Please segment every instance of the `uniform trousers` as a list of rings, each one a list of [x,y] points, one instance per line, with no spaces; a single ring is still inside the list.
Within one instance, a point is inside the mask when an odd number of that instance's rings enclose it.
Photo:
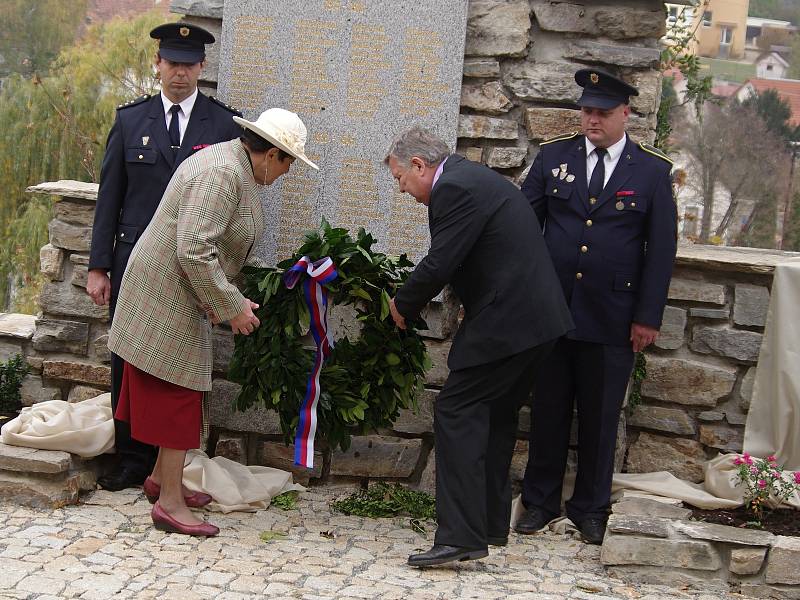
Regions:
[[[561,514],[562,484],[566,466],[574,407],[577,402],[578,424],[578,466],[574,491],[566,506],[567,516],[577,524],[588,518],[606,518],[609,506],[619,417],[633,364],[634,356],[631,345],[615,346],[572,340],[562,337],[542,366],[542,375],[536,382],[532,407],[529,458],[524,479],[522,499],[526,508],[539,508],[547,517],[554,518]]]
[[[450,372],[443,389],[436,400],[434,419],[436,473],[436,508],[438,525],[434,543],[480,550],[487,547],[487,536],[504,537],[508,535],[511,505],[510,465],[515,445],[519,408],[530,395],[539,365],[554,346],[551,341],[494,362]]]

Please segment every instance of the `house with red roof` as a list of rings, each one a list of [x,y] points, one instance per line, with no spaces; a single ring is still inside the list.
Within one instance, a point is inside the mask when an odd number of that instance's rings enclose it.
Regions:
[[[787,102],[791,110],[790,125],[795,126],[800,125],[800,80],[786,79],[773,79],[751,78],[742,85],[736,93],[736,97],[739,101],[743,101],[755,94],[760,94],[766,90],[771,89],[776,91],[780,98]]]

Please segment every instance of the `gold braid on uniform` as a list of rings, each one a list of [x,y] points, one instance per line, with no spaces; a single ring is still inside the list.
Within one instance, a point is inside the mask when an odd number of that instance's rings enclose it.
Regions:
[[[571,133],[561,135],[545,140],[541,141],[539,145],[544,145],[555,142],[571,139],[576,137],[580,134],[579,130]]]
[[[663,160],[667,162],[671,165],[674,165],[674,161],[669,158],[669,157],[656,147],[644,142],[640,142],[639,146],[642,150]]]

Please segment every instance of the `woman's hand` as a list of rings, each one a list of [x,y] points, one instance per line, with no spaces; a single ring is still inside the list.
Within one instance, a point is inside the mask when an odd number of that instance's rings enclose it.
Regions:
[[[230,325],[234,334],[248,335],[261,325],[259,319],[254,315],[253,310],[258,309],[259,305],[245,298],[245,308],[241,313],[230,319]]]

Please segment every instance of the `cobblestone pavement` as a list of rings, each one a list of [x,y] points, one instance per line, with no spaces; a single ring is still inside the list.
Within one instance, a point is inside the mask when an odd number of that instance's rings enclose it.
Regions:
[[[97,599],[152,598],[186,600],[209,597],[225,600],[301,598],[318,600],[346,598],[433,599],[467,598],[529,600],[585,599],[589,600],[624,599],[658,600],[667,599],[717,600],[742,596],[683,590],[651,585],[629,585],[607,576],[599,563],[599,547],[586,545],[568,535],[546,534],[519,536],[513,534],[507,548],[491,549],[489,558],[437,569],[417,570],[405,565],[408,554],[431,547],[432,526],[426,537],[408,529],[408,519],[364,519],[331,513],[330,500],[351,492],[352,488],[313,488],[301,495],[297,510],[284,511],[274,507],[257,513],[209,514],[211,520],[223,529],[218,538],[202,539],[159,532],[151,527],[150,506],[138,489],[119,493],[95,492],[83,505],[54,510],[35,510],[0,502],[0,598],[47,600],[65,598]],[[286,537],[264,542],[261,533],[266,531],[285,533]]]

